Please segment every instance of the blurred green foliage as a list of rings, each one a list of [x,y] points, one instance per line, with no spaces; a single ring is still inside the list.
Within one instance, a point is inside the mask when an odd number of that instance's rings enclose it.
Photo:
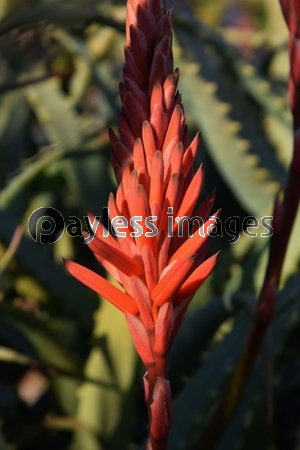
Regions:
[[[110,450],[142,448],[147,432],[147,415],[143,402],[141,370],[122,315],[82,286],[65,272],[61,257],[73,258],[98,271],[102,270],[83,244],[82,237],[70,237],[65,233],[54,245],[41,245],[30,238],[27,227],[29,215],[40,206],[55,207],[63,214],[67,224],[69,216],[84,217],[89,209],[100,215],[115,184],[110,164],[107,128],[116,125],[116,111],[119,106],[118,87],[122,75],[125,9],[122,1],[84,1],[0,0],[0,368],[0,410],[1,420],[0,449],[43,449]],[[288,61],[286,51],[287,31],[275,0],[191,0],[174,0],[174,55],[181,72],[180,88],[191,134],[200,129],[203,139],[199,160],[204,161],[206,170],[205,195],[217,186],[216,210],[222,206],[222,221],[233,215],[239,217],[240,239],[234,245],[228,242],[233,236],[211,239],[211,252],[223,248],[220,261],[215,272],[197,294],[170,356],[170,377],[174,395],[174,422],[170,439],[170,450],[195,450],[205,424],[220,400],[247,335],[256,298],[263,279],[268,249],[268,239],[260,236],[266,230],[260,227],[256,239],[243,234],[243,220],[251,214],[259,218],[271,214],[274,195],[284,185],[292,151],[291,119],[286,96]],[[240,407],[217,449],[298,449],[300,428],[299,327],[300,278],[298,274],[300,251],[299,239],[300,217],[298,213],[284,268],[282,290],[278,299],[276,316]],[[15,230],[22,223],[24,236],[19,244],[7,251]]]

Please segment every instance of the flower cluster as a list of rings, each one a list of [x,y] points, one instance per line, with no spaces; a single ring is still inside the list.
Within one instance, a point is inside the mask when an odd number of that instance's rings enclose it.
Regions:
[[[128,0],[127,7],[125,61],[120,92],[122,107],[118,114],[118,126],[119,138],[111,129],[112,162],[118,185],[116,192],[110,195],[108,205],[111,217],[122,216],[128,219],[128,227],[124,229],[124,237],[105,236],[103,225],[99,224],[95,238],[88,244],[97,259],[120,285],[120,289],[96,273],[71,261],[66,261],[66,267],[72,275],[105,298],[125,313],[128,324],[135,346],[147,370],[145,377],[145,390],[150,418],[150,435],[148,449],[164,448],[171,420],[170,393],[167,379],[167,359],[169,348],[177,333],[188,305],[199,287],[211,273],[216,263],[217,254],[205,260],[208,247],[209,228],[215,223],[209,216],[214,200],[214,191],[198,207],[197,205],[203,182],[203,170],[202,166],[194,173],[193,167],[199,144],[199,134],[189,143],[184,111],[181,102],[181,97],[177,90],[179,71],[173,69],[172,36],[172,10],[166,11],[164,0]],[[195,222],[192,238],[186,221],[183,226],[183,235],[177,234],[178,222],[172,223],[173,237],[168,233],[171,210],[174,216],[199,216],[205,221],[203,233],[199,233]],[[158,234],[149,238],[145,220],[152,216],[158,225]],[[130,222],[130,217],[141,217],[142,235],[136,236]]]

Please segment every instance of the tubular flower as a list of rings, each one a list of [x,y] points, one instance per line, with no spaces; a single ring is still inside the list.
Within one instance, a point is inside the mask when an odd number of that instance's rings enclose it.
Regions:
[[[199,287],[211,273],[216,263],[217,254],[204,261],[207,250],[209,233],[215,224],[215,216],[209,217],[214,200],[214,193],[210,194],[199,207],[195,207],[203,184],[203,167],[194,172],[193,167],[199,143],[199,133],[190,144],[181,98],[177,90],[179,71],[173,69],[172,36],[172,10],[166,11],[164,0],[128,0],[127,5],[125,60],[123,71],[123,81],[120,85],[121,110],[118,114],[118,124],[119,138],[111,129],[112,162],[118,185],[117,191],[109,196],[108,207],[116,239],[99,223],[94,239],[87,244],[98,260],[120,285],[119,289],[97,274],[71,261],[66,261],[66,267],[77,279],[107,299],[124,313],[136,348],[147,370],[144,380],[146,401],[148,406],[150,422],[148,449],[165,449],[171,420],[171,396],[167,376],[167,359],[169,348],[177,333],[188,305]],[[187,219],[192,216],[202,218],[190,224]],[[96,219],[90,214],[91,223]]]

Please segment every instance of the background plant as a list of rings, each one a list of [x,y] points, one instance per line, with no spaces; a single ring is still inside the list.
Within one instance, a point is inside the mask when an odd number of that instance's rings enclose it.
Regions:
[[[122,63],[124,4],[117,2],[9,2],[1,1],[0,114],[1,162],[0,166],[1,312],[1,385],[2,446],[21,448],[125,449],[142,446],[147,433],[140,378],[141,370],[121,315],[97,298],[67,275],[61,263],[61,256],[71,258],[99,270],[79,237],[70,239],[66,234],[53,246],[39,246],[27,236],[27,218],[37,206],[51,205],[68,215],[85,215],[88,208],[100,214],[114,183],[110,168],[107,128],[114,125]],[[176,66],[182,68],[180,85],[191,135],[200,128],[203,138],[201,157],[206,169],[206,194],[217,186],[217,207],[222,206],[222,220],[232,215],[241,216],[271,214],[274,196],[285,182],[292,153],[292,121],[286,96],[288,61],[286,52],[287,32],[279,7],[275,1],[255,2],[194,1],[191,5],[179,0],[173,2],[175,17],[174,29]],[[229,245],[227,235],[222,240],[212,239],[211,254],[222,246],[223,252],[217,269],[191,304],[190,314],[172,350],[170,372],[174,401],[174,420],[169,448],[198,449],[202,433],[228,387],[231,373],[248,334],[255,302],[261,288],[267,260],[268,241],[259,237],[252,239],[242,234],[237,244]],[[299,212],[283,270],[281,291],[276,302],[275,317],[264,344],[261,358],[255,366],[241,404],[216,448],[297,448],[299,399],[299,274]],[[24,225],[24,238],[6,250],[19,223]]]

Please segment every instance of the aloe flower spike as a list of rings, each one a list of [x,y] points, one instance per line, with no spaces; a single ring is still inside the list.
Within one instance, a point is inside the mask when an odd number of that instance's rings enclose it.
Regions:
[[[110,129],[112,163],[118,184],[117,191],[109,196],[108,206],[116,237],[115,239],[100,223],[94,238],[88,245],[97,259],[119,284],[120,289],[92,271],[72,261],[65,261],[67,269],[80,281],[108,300],[125,314],[135,347],[147,370],[144,379],[145,397],[149,415],[149,436],[146,450],[163,450],[167,448],[168,435],[171,424],[171,392],[167,378],[169,349],[180,327],[186,310],[196,291],[214,269],[217,259],[217,254],[205,260],[209,231],[215,223],[215,219],[209,218],[214,196],[213,194],[196,210],[196,205],[202,188],[204,175],[202,166],[194,173],[193,167],[200,139],[199,134],[189,143],[184,111],[181,102],[181,97],[177,90],[179,71],[173,69],[172,36],[172,10],[166,11],[164,0],[127,0],[125,61],[120,92],[122,107],[118,114],[118,136]],[[194,226],[193,235],[189,236],[188,221],[178,222],[177,217],[197,215],[197,210],[203,213],[203,225]],[[91,223],[95,218],[90,214]],[[117,216],[124,218],[118,222]]]

